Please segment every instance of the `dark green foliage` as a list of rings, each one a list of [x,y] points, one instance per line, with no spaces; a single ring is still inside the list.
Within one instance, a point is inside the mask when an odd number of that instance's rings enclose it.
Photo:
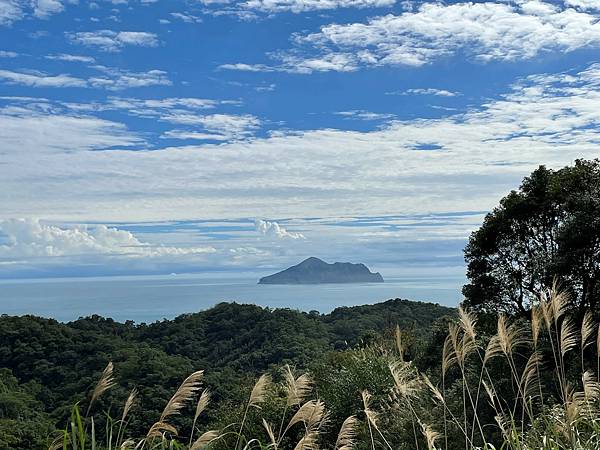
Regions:
[[[338,429],[346,418],[352,414],[362,418],[362,408],[361,391],[368,390],[373,396],[374,404],[380,406],[387,398],[393,383],[388,365],[392,361],[389,357],[377,349],[369,347],[369,348],[333,353],[315,363],[310,372],[314,380],[316,395],[324,401],[331,415],[332,428]]]
[[[482,226],[471,235],[469,243],[465,249],[465,258],[468,264],[468,277],[470,281],[463,289],[466,305],[481,311],[503,311],[525,315],[533,299],[537,297],[543,288],[551,285],[556,278],[572,296],[572,304],[580,310],[588,307],[594,310],[600,290],[600,161],[577,160],[575,165],[558,170],[553,170],[541,166],[525,179],[519,189],[508,194],[492,212],[487,215]]]
[[[0,450],[22,449],[35,450],[45,450],[51,440],[51,435],[54,430],[52,422],[44,412],[43,404],[34,398],[39,392],[40,387],[35,382],[20,386],[17,380],[8,369],[0,369]]]
[[[329,325],[335,340],[335,345],[342,348],[352,347],[370,336],[379,335],[383,332],[393,330],[397,325],[404,330],[412,330],[415,336],[422,337],[429,333],[430,326],[437,319],[441,317],[455,314],[455,310],[453,309],[427,303],[396,299],[372,305],[337,308],[328,315],[322,316],[322,321]]]
[[[239,409],[239,399],[245,396],[258,374],[278,369],[287,363],[299,369],[307,367],[337,348],[346,348],[375,339],[386,329],[390,332],[398,322],[405,329],[413,328],[421,333],[437,318],[455,312],[451,309],[436,305],[396,299],[376,305],[337,309],[330,314],[306,313],[288,309],[271,310],[252,305],[222,303],[208,310],[148,325],[117,322],[97,316],[87,317],[67,324],[32,316],[14,317],[0,316],[0,361],[22,382],[36,382],[40,386],[33,396],[42,404],[40,411],[48,413],[56,424],[63,427],[74,403],[82,401],[82,408],[86,409],[90,391],[109,360],[114,362],[117,385],[93,407],[96,412],[109,411],[113,416],[118,415],[130,390],[136,386],[139,390],[139,401],[128,428],[133,432],[145,433],[148,426],[158,418],[165,404],[186,375],[198,369],[205,369],[205,384],[212,390],[214,401],[220,403],[219,413],[208,412],[210,419],[220,419],[210,415]],[[181,424],[185,430],[190,428],[189,417],[194,414],[182,414]]]

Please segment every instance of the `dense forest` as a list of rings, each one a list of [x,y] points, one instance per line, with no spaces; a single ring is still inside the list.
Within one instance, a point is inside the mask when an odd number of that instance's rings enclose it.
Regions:
[[[69,323],[29,316],[0,318],[0,449],[128,450],[137,449],[293,450],[505,449],[590,450],[600,448],[600,332],[597,307],[600,290],[600,161],[581,161],[557,171],[540,166],[486,216],[481,227],[471,234],[465,253],[469,281],[463,290],[465,299],[457,309],[399,299],[368,306],[337,309],[326,315],[224,302],[208,310],[150,324],[120,323],[96,315]]]
[[[113,362],[118,386],[112,391],[112,400],[124,398],[134,386],[139,392],[139,413],[129,426],[131,430],[141,432],[144,426],[157,417],[184,374],[200,369],[205,370],[205,383],[211,389],[213,401],[226,405],[238,399],[258,375],[266,371],[276,372],[287,363],[299,370],[319,365],[330,358],[329,353],[371,344],[381,338],[382,333],[391,333],[398,324],[412,337],[427,337],[432,323],[455,314],[455,310],[434,304],[395,299],[374,305],[337,308],[331,314],[305,313],[288,309],[271,310],[251,305],[223,303],[204,311],[150,324],[119,323],[96,315],[68,323],[31,316],[16,317],[0,316],[0,359],[4,368],[0,376],[0,448],[44,448],[53,426],[63,426],[73,404],[84,399],[109,360]],[[99,405],[100,409],[111,409],[110,399]]]

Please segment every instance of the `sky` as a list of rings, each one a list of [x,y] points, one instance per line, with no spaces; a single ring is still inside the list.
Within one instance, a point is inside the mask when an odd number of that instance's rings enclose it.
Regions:
[[[0,0],[0,278],[87,276],[280,269],[313,255],[331,261],[362,262],[385,275],[463,276],[462,247],[490,209],[540,163],[555,168],[600,155],[600,0],[448,2],[373,0]]]

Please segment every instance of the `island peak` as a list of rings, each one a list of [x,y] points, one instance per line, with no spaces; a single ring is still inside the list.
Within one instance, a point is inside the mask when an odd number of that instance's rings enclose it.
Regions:
[[[337,262],[330,264],[316,257],[309,257],[300,263],[277,273],[261,278],[258,283],[261,284],[311,284],[334,283],[354,283],[375,282],[379,283],[384,282],[383,278],[380,273],[372,273],[365,264],[359,263]]]

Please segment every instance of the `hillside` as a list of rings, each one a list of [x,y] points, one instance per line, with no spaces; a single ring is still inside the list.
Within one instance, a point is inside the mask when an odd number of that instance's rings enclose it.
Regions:
[[[35,386],[35,400],[42,402],[46,412],[54,419],[62,419],[67,409],[82,393],[87,391],[109,360],[114,361],[121,396],[136,385],[141,392],[141,413],[131,425],[134,429],[159,414],[171,391],[181,382],[181,374],[200,369],[206,369],[206,383],[214,393],[215,401],[225,401],[241,394],[252,377],[262,372],[288,363],[298,368],[307,367],[335,349],[347,348],[397,325],[420,335],[426,335],[432,323],[443,316],[454,314],[454,310],[434,304],[395,299],[374,305],[338,308],[329,314],[306,313],[288,309],[267,309],[252,305],[221,303],[210,309],[151,324],[120,323],[97,315],[65,324],[53,320],[30,316],[16,317],[0,316],[0,361],[20,382]]]

